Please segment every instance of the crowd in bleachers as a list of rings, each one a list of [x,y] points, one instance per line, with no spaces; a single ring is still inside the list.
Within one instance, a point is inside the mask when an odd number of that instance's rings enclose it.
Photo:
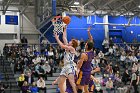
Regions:
[[[60,72],[60,71],[63,66],[63,50],[59,47],[55,47],[51,45],[45,45],[45,50],[40,52],[39,53],[38,48],[34,47],[33,49],[31,46],[25,46],[13,44],[9,46],[10,45],[5,44],[5,46],[3,50],[3,54],[6,55],[7,60],[9,60],[10,61],[12,66],[13,66],[13,70],[15,74],[17,73],[21,73],[21,75],[19,77],[18,84],[22,91],[23,90],[24,92],[22,93],[27,93],[24,90],[28,89],[27,88],[27,87],[22,88],[23,86],[25,86],[35,84],[34,81],[34,77],[36,77],[40,78],[42,82],[42,79],[47,80],[47,76],[52,76],[52,73],[58,71],[56,72]],[[39,81],[36,81],[38,89],[43,89],[38,87],[40,86],[39,83],[38,85]],[[31,78],[29,83],[28,77],[32,77]],[[42,90],[47,90],[45,89],[44,89]]]
[[[54,72],[60,72],[60,71],[64,64],[63,63],[63,54],[64,50],[62,50],[59,46],[55,45],[47,44],[41,44],[41,52],[39,52],[38,48],[32,48],[31,46],[25,45],[26,46],[17,45],[13,44],[10,46],[6,44],[3,50],[3,54],[7,56],[5,57],[10,61],[14,68],[13,69],[15,74],[18,72],[22,73],[21,74],[18,80],[18,84],[21,89],[23,93],[31,92],[33,93],[37,93],[38,90],[43,91],[46,93],[45,80],[47,80],[48,75],[52,76],[53,71]],[[139,79],[136,77],[140,75],[140,46],[133,45],[129,45],[125,43],[121,44],[116,44],[115,45],[113,41],[108,41],[105,39],[102,44],[103,46],[103,52],[99,49],[94,48],[94,56],[92,61],[92,65],[93,69],[92,73],[95,77],[99,75],[100,73],[101,77],[99,80],[99,84],[96,84],[96,91],[102,91],[102,86],[106,86],[106,91],[110,92],[120,88],[126,87],[130,85],[134,86],[135,91],[138,90],[137,85],[133,82],[131,81],[136,81]],[[75,62],[77,62],[78,58],[83,51],[84,51],[84,47],[85,43],[82,39],[80,42],[79,40],[79,47],[77,47],[77,53],[75,58]],[[38,77],[37,81],[34,80],[34,77]],[[101,69],[99,70],[101,71],[96,71],[97,68]],[[139,93],[137,92],[135,92],[135,93]],[[140,82],[135,82],[138,83]]]

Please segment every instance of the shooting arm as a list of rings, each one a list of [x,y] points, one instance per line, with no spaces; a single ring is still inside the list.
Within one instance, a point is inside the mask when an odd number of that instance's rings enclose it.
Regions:
[[[70,46],[64,45],[60,40],[58,35],[56,34],[58,33],[54,33],[55,37],[56,40],[60,47],[67,50],[73,51],[74,49]]]
[[[64,27],[63,36],[63,40],[65,45],[67,45],[68,44],[66,36],[66,26]]]

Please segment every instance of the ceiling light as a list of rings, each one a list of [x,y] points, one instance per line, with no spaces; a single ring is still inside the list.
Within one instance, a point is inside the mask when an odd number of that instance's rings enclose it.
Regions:
[[[138,7],[140,8],[140,4]]]
[[[69,6],[73,8],[78,7],[82,7],[80,6]]]
[[[74,3],[75,5],[79,5],[79,2],[75,1]]]

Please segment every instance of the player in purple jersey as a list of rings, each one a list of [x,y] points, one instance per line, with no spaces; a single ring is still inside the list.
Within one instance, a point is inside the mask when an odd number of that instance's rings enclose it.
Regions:
[[[90,33],[91,26],[90,28],[89,26],[88,31],[89,39],[85,45],[85,49],[86,51],[85,52],[81,54],[80,60],[78,61],[77,66],[79,71],[78,78],[77,82],[76,82],[78,86],[78,93],[82,93],[83,90],[83,88],[85,93],[89,93],[89,87],[88,86],[90,82],[91,71],[92,71],[91,63],[94,56],[94,53],[92,49],[93,49],[93,39]]]

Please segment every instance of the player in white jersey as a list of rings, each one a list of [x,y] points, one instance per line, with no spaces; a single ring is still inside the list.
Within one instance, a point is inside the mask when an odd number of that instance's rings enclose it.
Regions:
[[[59,77],[60,77],[59,80],[58,87],[59,85],[60,91],[62,93],[67,93],[65,92],[66,90],[66,79],[68,79],[72,87],[74,93],[77,93],[76,86],[74,78],[74,69],[73,65],[74,61],[73,63],[75,52],[76,52],[75,49],[78,45],[78,44],[77,40],[73,39],[68,43],[66,37],[66,27],[64,27],[63,36],[63,41],[64,43],[61,42],[59,38],[59,35],[56,33],[54,33],[55,38],[57,42],[60,46],[61,48],[65,49],[64,60],[64,67],[63,67]]]

